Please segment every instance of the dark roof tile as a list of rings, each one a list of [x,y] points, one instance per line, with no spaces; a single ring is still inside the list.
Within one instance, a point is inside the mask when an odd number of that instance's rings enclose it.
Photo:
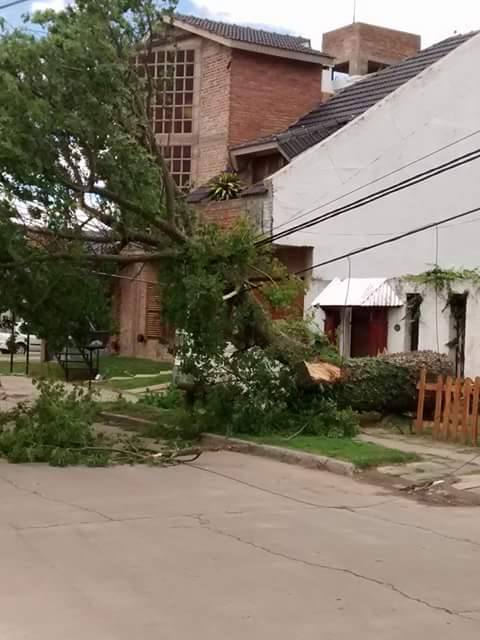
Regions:
[[[292,158],[331,135],[349,122],[363,113],[407,82],[467,41],[479,32],[470,33],[451,37],[420,52],[414,56],[366,77],[352,85],[348,86],[304,116],[286,130],[276,136],[277,142],[288,157]]]
[[[328,57],[332,57],[317,50],[312,49],[310,40],[303,37],[277,33],[265,30],[207,19],[189,15],[175,14],[175,19],[191,26],[228,39],[240,42],[256,45],[276,48],[294,52],[299,52]]]

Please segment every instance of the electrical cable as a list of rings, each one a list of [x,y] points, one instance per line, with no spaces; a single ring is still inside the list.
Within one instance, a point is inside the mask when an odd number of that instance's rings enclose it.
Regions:
[[[299,276],[317,269],[351,257],[357,255],[361,254],[380,247],[385,246],[406,238],[431,229],[452,221],[457,220],[476,213],[480,212],[480,206],[419,227],[415,228],[373,244],[364,246],[346,253],[323,261],[315,264],[309,267],[295,272],[291,275]],[[266,281],[258,284],[251,284],[242,290],[243,293],[258,289],[266,285]]]
[[[287,221],[272,228],[272,232],[277,230],[289,224],[314,212],[332,204],[340,200],[377,183],[429,158],[473,137],[480,133],[480,128],[430,152],[375,179],[352,190],[323,203],[315,205],[312,209],[302,211]]]
[[[415,175],[389,187],[373,193],[349,204],[333,210],[306,222],[286,230],[277,234],[272,235],[256,242],[256,246],[263,246],[269,244],[303,230],[314,226],[366,205],[425,181],[451,170],[472,162],[480,158],[480,147],[473,151],[453,159],[447,162]]]
[[[410,230],[403,233],[379,242],[359,248],[336,257],[328,259],[305,269],[295,272],[295,275],[300,275],[312,271],[317,268],[323,267],[352,256],[358,255],[376,248],[387,245],[438,226],[451,221],[463,218],[474,213],[480,212],[480,206],[463,212]]]
[[[17,5],[25,3],[30,0],[12,0],[12,1],[2,5],[0,5],[0,10],[6,9]]]

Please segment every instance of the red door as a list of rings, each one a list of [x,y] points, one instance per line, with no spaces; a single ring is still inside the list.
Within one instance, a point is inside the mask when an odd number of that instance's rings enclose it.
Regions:
[[[387,347],[388,329],[388,308],[380,308],[354,307],[352,311],[351,338],[351,357],[375,356],[385,351]]]

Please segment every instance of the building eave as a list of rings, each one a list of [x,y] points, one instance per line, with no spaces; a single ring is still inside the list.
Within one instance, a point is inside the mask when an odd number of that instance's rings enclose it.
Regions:
[[[257,143],[253,141],[251,145],[242,145],[242,147],[235,148],[231,148],[229,152],[231,161],[233,166],[236,171],[239,169],[238,160],[258,156],[270,152],[277,152],[281,155],[289,162],[289,158],[284,153],[281,148],[275,140],[267,142],[261,142]]]
[[[307,63],[314,64],[329,68],[333,67],[335,62],[334,58],[325,54],[311,53],[305,48],[305,52],[249,43],[230,39],[207,31],[184,22],[180,19],[173,17],[173,19],[168,18],[168,23],[179,29],[186,31],[194,35],[211,40],[229,48],[260,54],[289,59]]]

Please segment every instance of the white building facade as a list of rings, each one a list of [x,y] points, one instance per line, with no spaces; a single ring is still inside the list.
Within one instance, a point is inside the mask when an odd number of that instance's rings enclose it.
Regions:
[[[480,85],[477,71],[480,58],[480,35],[476,35],[320,143],[307,150],[268,180],[273,234],[306,221],[480,148]],[[350,286],[337,284],[339,298],[342,285],[351,291],[362,287],[361,279],[389,282],[399,299],[384,306],[370,304],[370,311],[378,308],[377,321],[382,324],[384,348],[392,352],[418,348],[450,353],[458,340],[450,297],[432,287],[423,287],[402,278],[408,274],[421,274],[437,265],[439,269],[475,269],[480,267],[480,212],[361,254],[314,269],[309,276],[306,310],[313,310],[320,325],[325,321],[340,328],[342,348],[346,356],[352,353],[351,330],[355,329],[352,315],[359,317],[369,315],[347,297],[342,304],[329,306],[322,303],[322,293],[336,279],[348,281]],[[312,248],[312,264],[318,264],[421,226],[480,207],[480,160],[475,160],[416,185],[279,240],[280,245]],[[469,376],[480,375],[480,300],[475,282],[464,280],[454,284],[450,296],[455,294],[453,307],[464,298],[464,371]],[[418,303],[421,295],[417,336],[412,336],[411,307]]]

